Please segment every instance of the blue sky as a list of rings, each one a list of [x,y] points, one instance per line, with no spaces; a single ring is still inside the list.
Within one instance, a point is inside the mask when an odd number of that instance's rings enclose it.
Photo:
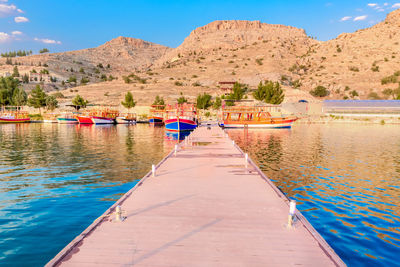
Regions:
[[[342,32],[352,32],[358,29],[369,27],[384,19],[388,13],[400,7],[400,2],[350,0],[352,1],[320,1],[314,0],[304,1],[261,1],[257,0],[227,1],[210,0],[188,1],[165,1],[92,0],[70,0],[66,1],[54,0],[0,0],[0,51],[5,52],[10,50],[23,49],[36,51],[45,47],[53,52],[74,50],[98,46],[115,37],[122,36],[138,38],[172,47],[178,46],[190,32],[196,28],[207,24],[215,20],[229,20],[233,19],[248,20],[258,20],[267,23],[288,25],[305,29],[308,35],[315,37],[320,40],[327,40],[335,38]]]

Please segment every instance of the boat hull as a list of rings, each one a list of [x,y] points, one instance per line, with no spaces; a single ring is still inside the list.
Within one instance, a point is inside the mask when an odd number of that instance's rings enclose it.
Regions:
[[[115,120],[111,118],[101,117],[96,116],[92,116],[91,119],[94,124],[115,124]]]
[[[60,124],[76,124],[80,122],[75,118],[57,118],[57,122]]]
[[[133,119],[127,119],[123,117],[117,117],[116,120],[117,124],[136,124],[136,121]]]
[[[191,120],[174,118],[165,121],[165,126],[166,130],[174,132],[186,131],[190,131],[194,130],[197,126],[197,123],[193,120]]]
[[[76,116],[77,121],[78,119],[79,124],[93,124],[93,122],[90,116]]]
[[[0,123],[23,123],[30,122],[30,118],[23,118],[19,119],[11,118],[1,118],[0,116]]]
[[[149,119],[149,123],[151,124],[155,124],[160,125],[164,123],[163,118],[159,117],[152,117]]]
[[[265,122],[251,122],[253,121],[245,122],[224,121],[223,126],[225,128],[246,128],[244,127],[251,128],[291,128],[292,124],[298,119],[296,118],[292,118],[288,119],[284,118],[274,118],[269,121]]]

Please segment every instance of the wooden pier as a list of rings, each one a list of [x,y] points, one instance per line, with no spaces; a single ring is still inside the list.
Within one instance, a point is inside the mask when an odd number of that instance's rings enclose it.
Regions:
[[[154,177],[151,171],[133,188],[49,262],[46,266],[215,266],[291,266],[295,265],[314,266],[346,266],[333,250],[300,213],[296,211],[293,227],[288,227],[289,200],[259,169],[250,159],[246,162],[244,154],[219,127],[199,127],[190,135],[189,140],[181,143],[177,152],[173,151],[156,166]],[[122,208],[121,222],[118,218],[118,205]]]

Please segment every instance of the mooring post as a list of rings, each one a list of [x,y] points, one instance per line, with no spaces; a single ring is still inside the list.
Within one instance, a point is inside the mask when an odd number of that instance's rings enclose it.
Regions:
[[[152,177],[155,177],[156,173],[156,168],[154,164],[152,166]]]
[[[294,218],[296,207],[296,202],[295,200],[291,200],[290,203],[289,208],[288,223],[288,227],[291,228],[293,224]]]
[[[235,146],[235,142],[236,141],[232,140],[232,145]]]
[[[174,153],[175,157],[177,154],[178,146],[179,145],[175,144]]]
[[[248,166],[248,153],[245,153],[245,167],[247,170]]]
[[[122,212],[121,207],[119,204],[116,208],[115,213],[115,221],[118,222],[122,221],[123,220],[122,217]]]

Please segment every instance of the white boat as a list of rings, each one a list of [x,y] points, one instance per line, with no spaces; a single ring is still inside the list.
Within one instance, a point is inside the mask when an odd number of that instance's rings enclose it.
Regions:
[[[91,119],[94,124],[114,124],[115,122],[116,121],[112,118],[102,117],[95,116],[91,116]]]
[[[116,120],[117,123],[120,124],[136,124],[136,120],[132,118],[131,120],[131,118],[121,117],[117,117]]]

